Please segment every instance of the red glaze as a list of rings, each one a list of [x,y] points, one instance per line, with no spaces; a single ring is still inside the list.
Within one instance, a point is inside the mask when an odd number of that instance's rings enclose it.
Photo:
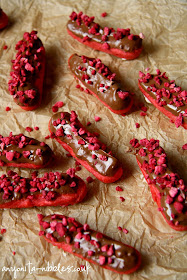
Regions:
[[[181,88],[176,86],[174,79],[173,81],[169,81],[164,72],[163,74],[159,73],[158,75],[152,75],[149,73],[145,74],[141,72],[140,73],[141,79],[139,79],[138,84],[139,87],[141,91],[150,102],[159,110],[171,120],[171,122],[175,123],[176,127],[183,126],[186,130],[187,128],[187,92],[182,90]],[[168,91],[169,97],[168,99],[166,95],[159,98],[157,96],[157,90],[161,90]],[[155,77],[160,80],[161,84],[160,85],[155,81]],[[156,89],[156,93],[152,91],[153,86],[152,88],[153,83]],[[178,103],[176,103],[172,102],[173,98],[177,100]],[[183,91],[184,95],[184,97],[180,96]],[[161,105],[163,101],[167,105]],[[171,103],[173,109],[171,109],[170,105],[170,101]],[[169,86],[166,87],[164,84],[167,84],[167,82]],[[151,89],[148,92],[147,88]],[[175,89],[177,90],[179,91],[175,91]]]
[[[23,38],[23,40],[19,41],[16,45],[16,50],[18,50],[16,55],[16,59],[12,61],[13,65],[12,64],[13,71],[9,74],[11,74],[12,78],[9,82],[9,90],[10,94],[14,96],[14,101],[23,109],[27,111],[34,110],[40,106],[42,99],[43,88],[43,84],[45,72],[45,50],[41,41],[37,36],[37,31],[32,31],[31,33],[25,32]]]
[[[77,118],[76,113],[72,110],[71,115],[69,113],[56,113],[51,119],[49,123],[49,131],[54,137],[63,147],[66,150],[82,165],[98,179],[105,183],[111,183],[116,181],[123,175],[123,170],[119,162],[113,157],[107,153],[102,150],[102,147],[106,146],[98,140],[96,136],[87,131],[82,125]],[[66,122],[64,126],[62,125],[60,129],[66,130],[66,126],[68,126],[68,136],[71,132],[71,141],[64,133],[64,136],[58,136],[56,135],[58,128],[53,125],[54,121],[60,120],[62,114],[64,115],[64,121]],[[99,142],[97,150],[92,151],[88,149],[89,143],[86,139],[88,136],[86,135],[91,135],[91,139],[92,137],[98,144]],[[76,124],[77,131],[81,129],[85,131],[84,135],[79,135],[75,133],[71,130],[75,122]],[[100,160],[99,156],[103,156],[108,159],[106,161]],[[72,123],[70,120],[73,113],[76,117]],[[86,145],[78,144],[78,141],[84,141]],[[96,153],[97,155],[96,160],[91,157]],[[79,154],[83,148],[84,152],[82,155]],[[89,161],[87,160],[89,157]]]
[[[94,66],[91,67],[92,71],[94,69],[96,74],[92,75],[89,73],[90,82],[91,81],[93,80],[93,84],[91,85],[82,80],[81,79],[82,74],[88,74],[88,69],[87,67],[87,72],[79,70],[75,65],[76,65],[76,61],[80,62],[80,59],[86,60],[89,68],[89,61],[91,62],[96,61],[95,59],[86,57],[84,56],[81,57],[75,54],[71,56],[70,57],[68,61],[69,67],[72,72],[73,73],[75,78],[79,80],[79,81],[83,86],[87,88],[87,91],[93,95],[100,101],[110,110],[114,113],[122,115],[128,112],[131,108],[133,104],[133,99],[129,92],[125,91],[125,92],[120,89],[120,85],[114,80],[116,79],[111,76],[116,74],[112,73],[107,66],[104,65],[101,61],[100,65],[106,69],[108,74],[107,76],[99,72],[99,69]],[[99,83],[101,83],[105,85],[108,84],[112,84],[105,91],[104,93],[100,92],[98,88],[99,88]],[[118,95],[118,92],[122,92],[126,94],[128,95],[125,99],[121,99]],[[81,66],[78,63],[77,66]],[[95,78],[98,77],[98,80]],[[82,64],[85,65],[85,63]]]
[[[186,198],[187,188],[184,184],[183,180],[179,176],[178,174],[174,173],[170,170],[168,166],[166,153],[164,151],[159,145],[159,141],[152,139],[149,141],[146,139],[142,139],[139,144],[138,139],[132,139],[130,143],[136,152],[136,156],[137,162],[150,188],[152,195],[153,199],[157,204],[159,210],[170,227],[177,231],[187,231],[187,219]]]
[[[15,172],[9,171],[8,176],[5,174],[0,177],[0,185],[3,186],[0,190],[0,208],[25,208],[47,206],[66,206],[81,202],[87,193],[86,185],[82,179],[76,176],[71,178],[69,175],[58,172],[45,173],[43,177],[24,178],[19,176]],[[71,187],[72,182],[76,182],[75,186]],[[6,194],[9,187],[8,195]],[[12,188],[12,190],[9,189]]]
[[[8,16],[3,12],[1,8],[0,9],[0,30],[5,28],[8,24]]]
[[[134,248],[130,246],[120,242],[116,241],[105,235],[99,232],[90,229],[88,224],[83,225],[78,222],[73,218],[69,218],[63,215],[53,214],[55,215],[45,216],[39,214],[38,218],[40,226],[40,230],[39,235],[43,237],[46,241],[61,249],[89,262],[94,264],[99,265],[103,268],[108,269],[116,273],[123,274],[129,274],[134,272],[140,267],[141,261],[141,256],[139,252]],[[117,262],[121,260],[124,266],[120,268]],[[112,248],[112,252],[109,253],[109,250],[106,252],[105,248]],[[52,233],[48,234],[47,231],[50,226],[50,228]],[[64,233],[60,233],[59,228],[61,228]],[[104,257],[105,261],[104,263],[100,263]],[[97,245],[93,245],[96,240]],[[112,264],[109,263],[112,258]],[[86,234],[88,238],[84,238]],[[123,258],[125,259],[124,264],[123,262]],[[120,256],[116,255],[120,253]],[[73,229],[73,231],[68,229]]]
[[[117,29],[117,33],[113,28],[106,27],[102,29],[97,23],[93,22],[94,17],[89,17],[81,12],[77,14],[74,11],[70,16],[70,20],[67,25],[67,31],[73,38],[82,43],[94,49],[111,54],[112,55],[129,60],[135,59],[139,56],[142,51],[142,39],[136,35],[130,34],[130,29]],[[127,51],[123,45],[122,49],[118,46],[121,41],[125,36],[127,40],[124,44],[128,46]],[[104,39],[100,37],[105,34],[105,28],[109,29],[109,32]],[[92,27],[94,29],[95,24],[101,32],[97,31],[93,32],[91,30]],[[127,36],[132,37],[130,40]],[[72,25],[76,25],[71,28],[71,24]],[[133,40],[137,42],[132,43]],[[128,49],[130,44],[130,50]],[[85,41],[85,36],[87,38]]]

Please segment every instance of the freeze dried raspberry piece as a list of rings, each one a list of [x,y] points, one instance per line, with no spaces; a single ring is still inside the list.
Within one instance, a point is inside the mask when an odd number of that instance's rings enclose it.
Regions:
[[[7,106],[5,109],[7,112],[11,110],[11,108]]]
[[[183,150],[187,150],[187,143],[183,145],[182,148]]]
[[[129,142],[135,151],[138,164],[146,180],[149,185],[153,198],[157,203],[159,211],[161,212],[166,221],[172,228],[176,230],[181,231],[187,230],[187,203],[186,199],[187,195],[187,187],[177,173],[173,173],[170,169],[168,163],[167,156],[163,148],[159,144],[159,140],[151,139],[152,140],[144,139],[138,141],[137,139],[133,139]]]
[[[39,236],[55,246],[62,249],[67,252],[74,254],[74,255],[94,264],[99,265],[104,268],[120,274],[128,274],[132,273],[138,269],[141,263],[141,256],[139,252],[134,248],[130,246],[115,240],[99,232],[97,232],[89,228],[87,224],[82,225],[77,221],[73,218],[70,218],[66,216],[57,214],[46,216],[39,214],[38,217],[40,228]],[[46,230],[45,226],[46,222],[48,224],[48,228]]]
[[[187,91],[181,89],[181,87],[177,86],[174,80],[169,80],[165,72],[163,73],[158,69],[156,69],[157,74],[144,73],[140,71],[139,74],[140,80],[139,78],[138,84],[140,89],[144,95],[151,103],[171,120],[175,124],[177,128],[182,126],[187,130]]]
[[[108,53],[115,56],[127,59],[134,59],[138,57],[142,51],[143,47],[142,46],[142,36],[130,34],[130,30],[128,27],[127,29],[117,28],[117,30],[107,27],[102,28],[99,24],[94,22],[94,17],[90,17],[80,12],[78,14],[73,11],[67,24],[67,31],[73,38],[86,45],[94,49]]]
[[[23,109],[28,111],[33,110],[40,106],[42,98],[43,86],[44,77],[45,71],[45,50],[43,45],[41,41],[37,36],[37,31],[32,31],[31,33],[25,32],[23,36],[23,40],[17,42],[15,49],[18,51],[14,60],[12,60],[12,71],[10,72],[11,78],[8,83],[9,85],[9,92],[13,97],[15,102]]]
[[[104,11],[101,15],[102,17],[106,17],[107,15],[106,11],[105,13]]]
[[[90,133],[80,122],[75,112],[72,110],[71,114],[64,112],[60,112],[53,115],[49,123],[49,130],[53,138],[59,142],[63,147],[67,151],[82,165],[97,178],[101,181],[105,183],[109,183],[117,181],[123,174],[123,170],[120,163],[117,159],[106,152],[106,145],[101,142],[98,138],[98,135],[95,133]],[[62,132],[60,136],[58,132],[61,128]]]
[[[26,178],[20,177],[17,173],[12,171],[8,171],[8,174],[3,174],[0,178],[0,194],[0,208],[24,208],[46,206],[65,206],[74,204],[80,202],[85,196],[87,192],[86,184],[84,182],[80,177],[76,176],[72,177],[64,173],[57,172],[53,172],[45,173],[43,177],[33,176],[30,178]]]
[[[4,13],[2,9],[0,7],[0,30],[5,28],[8,24],[8,16]]]
[[[93,95],[99,100],[109,109],[114,113],[123,115],[122,114],[126,113],[132,108],[133,102],[132,94],[124,90],[120,89],[120,85],[116,79],[116,74],[111,72],[109,68],[99,59],[90,58],[85,56],[78,56],[76,53],[70,56],[68,61],[69,67],[74,76],[89,92],[89,93]]]
[[[48,166],[51,162],[53,158],[53,153],[49,146],[44,143],[32,138],[23,135],[23,134],[14,135],[13,136],[11,132],[8,137],[4,137],[0,134],[0,166],[9,166],[27,168],[42,168]],[[40,152],[36,151],[40,150]]]

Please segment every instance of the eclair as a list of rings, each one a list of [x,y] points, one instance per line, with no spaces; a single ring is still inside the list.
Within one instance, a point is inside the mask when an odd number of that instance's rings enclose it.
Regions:
[[[77,13],[73,11],[67,24],[67,31],[73,38],[77,40],[83,44],[100,51],[105,52],[118,57],[126,59],[134,59],[138,57],[142,51],[142,39],[139,35],[135,35],[131,34],[129,28],[125,29],[118,28],[117,31],[112,28],[106,27],[102,28],[99,24],[94,22],[94,17],[90,17],[85,15],[81,12]]]
[[[19,41],[16,45],[15,49],[18,51],[15,58],[12,62],[11,80],[8,81],[9,87],[9,92],[13,97],[15,102],[23,109],[27,111],[33,110],[39,107],[41,103],[42,99],[43,85],[45,70],[45,50],[43,45],[41,41],[37,35],[37,31],[32,31],[31,33],[25,32],[23,36],[23,40]]]
[[[161,73],[159,69],[157,69],[157,74],[144,73],[140,71],[139,74],[139,78],[138,85],[141,91],[144,95],[153,105],[170,119],[175,124],[177,128],[181,126],[187,129],[187,91],[182,89],[180,86],[177,86],[174,80],[169,80],[165,72]]]
[[[13,135],[11,132],[10,135],[7,137],[0,135],[0,166],[8,166],[26,168],[32,168],[36,169],[43,168],[49,165],[51,162],[53,158],[53,153],[49,146],[43,142],[41,142],[33,138],[28,137],[23,135],[24,134]]]
[[[119,114],[124,114],[128,112],[131,108],[133,103],[132,95],[127,91],[120,89],[120,86],[116,80],[116,74],[111,72],[107,66],[103,64],[101,60],[99,59],[90,58],[85,56],[79,56],[75,54],[70,57],[68,61],[69,67],[74,76],[80,83],[84,87],[86,87],[86,92],[92,94],[100,101],[109,109],[114,113]]]
[[[10,170],[9,169],[8,174],[3,174],[0,178],[0,209],[9,208],[25,208],[47,206],[66,206],[81,202],[87,193],[86,183],[79,177],[75,176],[75,172],[72,172],[71,169],[66,171],[68,173],[54,172],[45,173],[44,176],[40,177],[37,176],[36,172],[33,171],[32,178],[26,178],[20,177],[17,173]]]
[[[72,110],[71,114],[67,112],[60,112],[53,115],[49,122],[49,129],[52,138],[56,139],[63,147],[66,150],[82,165],[98,179],[105,183],[109,183],[117,181],[123,174],[123,170],[118,160],[109,153],[106,152],[106,145],[100,142],[96,134],[88,132],[79,121],[76,113]]]
[[[88,224],[81,224],[73,218],[62,215],[55,214],[47,216],[43,216],[42,214],[38,214],[38,218],[40,227],[39,235],[44,238],[47,242],[52,243],[52,245],[56,246],[61,249],[85,260],[89,262],[100,266],[104,268],[120,274],[129,274],[134,272],[140,267],[141,261],[141,256],[139,252],[134,248],[130,246],[123,243],[117,241],[107,236],[100,232],[95,231],[91,229]]]
[[[151,139],[152,140],[143,139],[139,141],[135,138],[130,141],[130,143],[134,151],[135,151],[137,162],[150,188],[152,195],[153,199],[157,204],[159,210],[170,227],[178,231],[187,231],[187,186],[185,186],[184,182],[177,173],[173,173],[169,166],[167,156],[163,148],[159,144],[159,140]]]

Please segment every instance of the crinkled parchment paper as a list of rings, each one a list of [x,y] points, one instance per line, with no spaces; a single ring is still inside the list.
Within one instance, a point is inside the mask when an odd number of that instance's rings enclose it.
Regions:
[[[91,122],[90,130],[100,132],[102,141],[108,145],[116,156],[122,162],[124,169],[124,176],[115,184],[104,184],[95,179],[93,183],[88,184],[88,195],[81,204],[67,207],[48,207],[44,208],[0,210],[0,228],[6,228],[7,232],[3,234],[0,243],[0,279],[7,280],[16,278],[20,280],[47,279],[105,279],[129,279],[133,280],[148,279],[162,280],[187,279],[186,233],[173,231],[166,223],[161,215],[157,210],[157,205],[153,201],[148,187],[138,167],[134,156],[126,152],[131,138],[157,138],[165,149],[173,167],[187,182],[187,151],[183,151],[182,147],[187,141],[185,128],[176,128],[167,118],[151,105],[148,105],[147,116],[141,117],[138,104],[144,100],[137,83],[139,69],[143,71],[149,66],[151,72],[159,68],[167,73],[170,79],[175,79],[180,86],[187,90],[187,83],[186,79],[187,67],[186,59],[187,55],[186,41],[187,35],[187,6],[186,1],[173,1],[117,0],[113,1],[97,0],[70,0],[32,0],[1,0],[0,5],[9,17],[9,26],[0,33],[0,134],[7,136],[12,130],[14,134],[22,133],[42,141],[48,133],[48,122],[52,114],[51,106],[58,101],[62,101],[66,104],[62,109],[68,111],[75,110],[83,124]],[[38,236],[39,227],[37,219],[37,213],[50,214],[55,212],[74,217],[82,223],[88,223],[92,228],[134,247],[142,253],[142,265],[138,272],[131,275],[119,275],[95,265],[90,265],[87,272],[60,272],[51,267],[51,271],[42,271],[48,264],[66,268],[70,265],[75,269],[86,264],[86,262],[49,244]],[[25,31],[29,32],[33,30],[38,30],[38,35],[43,42],[46,49],[47,62],[43,101],[42,106],[36,110],[31,112],[24,111],[14,103],[12,98],[8,93],[7,86],[11,65],[11,61],[15,56],[15,43],[21,39]],[[99,58],[120,76],[124,88],[135,93],[135,104],[131,113],[125,117],[116,115],[111,112],[92,96],[78,90],[74,79],[67,66],[68,57],[73,53],[77,53]],[[143,53],[138,59],[131,61],[125,61],[113,56],[93,50],[79,43],[69,36],[66,31],[66,23],[72,10],[81,11],[91,16],[95,16],[97,22],[104,26],[126,28],[131,27],[132,32],[136,34],[143,32],[145,36]],[[66,153],[58,143],[51,139],[46,141],[53,150],[57,159],[51,168],[40,170],[39,175],[51,170],[65,171],[69,168],[75,166],[75,160],[66,157]],[[32,170],[15,169],[19,174],[28,177]],[[85,180],[90,174],[83,168],[77,174]],[[40,130],[29,133],[24,129],[28,126],[32,127],[39,126]],[[2,271],[4,267],[17,270],[26,270],[16,272]],[[117,226],[128,229],[128,234],[118,231]],[[125,190],[120,193],[115,190],[118,184]],[[100,115],[101,121],[96,123],[94,119],[94,115]],[[9,168],[0,168],[1,176]],[[104,18],[100,17],[102,12],[107,12],[108,16]],[[118,196],[123,196],[126,200],[122,203]],[[4,111],[7,105],[12,109],[8,112]],[[139,130],[135,126],[136,122],[140,123]],[[4,44],[8,46],[7,50],[3,49]]]

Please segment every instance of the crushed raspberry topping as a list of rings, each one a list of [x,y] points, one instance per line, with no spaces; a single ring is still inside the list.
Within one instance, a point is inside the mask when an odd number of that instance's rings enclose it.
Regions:
[[[178,115],[175,121],[175,124],[177,128],[182,125],[182,124],[185,120],[184,117],[187,117],[187,91],[180,89],[182,88],[176,85],[174,80],[169,80],[165,72],[163,73],[158,69],[156,70],[157,74],[153,75],[149,73],[144,73],[140,71],[139,72],[139,78],[140,76],[139,82],[144,84],[145,85],[148,92],[152,92],[155,96],[157,104],[162,107],[165,106],[175,111]]]
[[[88,183],[92,183],[94,181],[92,177],[88,176],[86,179]]]
[[[1,234],[2,234],[6,233],[6,229],[4,228],[2,229],[1,230]]]
[[[116,189],[116,191],[122,192],[124,190],[119,186],[117,186]]]
[[[66,185],[69,185],[69,187],[74,188],[78,185],[75,176],[69,176],[63,173],[57,172],[53,172],[45,173],[43,177],[39,177],[35,174],[32,175],[32,179],[30,178],[25,178],[21,177],[15,172],[9,170],[7,174],[3,174],[0,178],[0,190],[3,194],[2,196],[2,200],[13,200],[23,198],[33,199],[33,195],[38,194],[42,194],[42,198],[48,201],[54,200],[58,197],[60,193],[59,189]]]
[[[90,17],[86,15],[85,15],[81,12],[77,13],[73,11],[71,15],[70,16],[71,21],[76,22],[76,24],[80,27],[81,25],[85,25],[88,29],[88,34],[90,34],[83,37],[83,42],[89,40],[93,39],[93,35],[97,37],[97,36],[101,36],[102,38],[101,42],[103,42],[103,47],[107,49],[111,48],[110,47],[109,42],[110,44],[110,37],[114,38],[117,42],[118,41],[126,37],[130,40],[136,40],[139,38],[143,39],[144,37],[143,33],[140,33],[140,36],[136,35],[130,34],[130,30],[128,27],[127,29],[117,28],[117,31],[112,28],[106,27],[102,28],[99,24],[94,22],[94,17]],[[107,13],[106,12],[101,14],[102,17],[106,17]],[[108,41],[108,43],[105,42]]]
[[[32,31],[31,33],[25,32],[23,36],[23,40],[19,41],[16,45],[15,49],[17,50],[16,58],[12,62],[12,70],[10,74],[12,79],[8,81],[9,87],[9,91],[11,95],[13,95],[14,99],[18,102],[24,105],[29,105],[33,103],[37,98],[37,89],[32,87],[32,83],[41,69],[41,55],[45,52],[42,44],[40,40],[37,36],[37,31]],[[29,86],[30,88],[25,90],[24,88],[28,88]]]
[[[101,15],[102,17],[106,17],[107,15],[106,11],[105,13],[104,11]]]
[[[78,222],[73,218],[68,218],[67,216],[54,214],[54,215],[47,216],[45,217],[39,214],[38,216],[40,227],[39,236],[46,236],[50,241],[54,242],[58,242],[64,244],[70,244],[72,247],[72,252],[83,255],[85,258],[92,259],[100,265],[108,265],[113,264],[116,270],[120,262],[120,269],[124,270],[129,268],[126,268],[126,263],[131,260],[132,266],[135,265],[136,257],[132,251],[135,249],[130,248],[123,244],[107,237],[101,233],[90,229],[88,224],[83,225]],[[129,255],[128,252],[132,252]]]
[[[11,108],[7,106],[5,109],[7,112],[11,110]]]
[[[98,116],[96,116],[94,117],[96,122],[100,121],[102,119]]]
[[[183,150],[187,150],[187,143],[183,145],[182,148]]]
[[[146,173],[146,179],[149,185],[153,184],[159,190],[159,194],[162,207],[160,209],[166,213],[172,223],[177,222],[181,223],[181,213],[184,215],[183,220],[187,212],[186,205],[186,198],[187,186],[184,185],[184,181],[180,178],[178,174],[171,171],[168,166],[167,156],[163,148],[159,144],[159,140],[151,139],[143,139],[139,141],[135,138],[130,141],[131,146],[136,150],[137,158],[141,165],[141,167]]]

